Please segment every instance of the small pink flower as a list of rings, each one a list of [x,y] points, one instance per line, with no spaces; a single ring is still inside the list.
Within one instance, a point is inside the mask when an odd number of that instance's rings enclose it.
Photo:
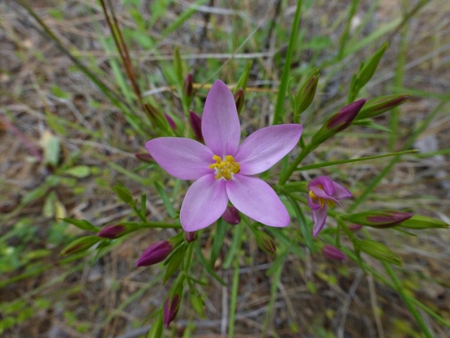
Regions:
[[[309,193],[308,200],[308,204],[312,211],[312,216],[314,223],[313,236],[317,236],[324,226],[326,220],[328,207],[334,206],[336,204],[340,205],[338,200],[352,197],[352,193],[342,186],[332,181],[328,176],[320,176],[309,182],[308,187]]]
[[[218,219],[225,211],[229,200],[241,212],[257,221],[270,226],[284,227],[290,224],[290,218],[288,212],[276,193],[266,182],[254,176],[269,169],[291,151],[300,139],[303,127],[297,124],[286,124],[267,127],[253,133],[240,145],[240,124],[234,98],[231,92],[225,84],[218,79],[213,85],[206,99],[201,126],[205,145],[191,139],[167,137],[157,138],[146,143],[146,148],[158,164],[171,175],[183,180],[195,180],[187,192],[180,211],[180,222],[185,231],[192,232],[207,227]]]

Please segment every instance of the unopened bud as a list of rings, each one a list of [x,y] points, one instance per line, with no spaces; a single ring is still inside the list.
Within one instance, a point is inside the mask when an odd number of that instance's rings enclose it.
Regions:
[[[358,75],[358,87],[360,88],[364,87],[374,74],[377,68],[380,61],[389,45],[389,43],[385,42],[375,53],[367,62],[360,71]]]
[[[347,258],[347,256],[341,251],[335,247],[330,245],[326,245],[322,248],[322,252],[323,256],[329,259],[339,261],[345,261]]]
[[[332,130],[339,132],[347,128],[356,117],[366,101],[365,99],[361,99],[354,102],[344,107],[336,114],[329,119],[326,124],[327,129]]]
[[[379,97],[374,99],[368,100],[357,116],[355,120],[359,120],[367,118],[371,118],[382,114],[404,103],[410,98],[410,94],[403,94],[399,95],[391,95]]]
[[[381,243],[371,240],[362,240],[357,242],[358,249],[375,258],[380,260],[389,262],[396,265],[401,266],[401,260],[396,253],[395,253],[387,247]]]
[[[244,100],[245,94],[242,88],[238,89],[238,90],[234,96],[236,106],[238,113],[239,114],[240,114],[243,108],[244,104]]]
[[[344,217],[342,218],[351,222],[359,224],[376,228],[388,228],[396,226],[400,224],[414,215],[411,213],[407,213],[395,211],[385,210],[376,210],[372,211],[369,211],[342,216]]]
[[[84,236],[86,237],[79,238],[70,243],[61,253],[61,255],[75,254],[76,253],[82,252],[87,250],[97,243],[103,240],[103,239],[96,236]]]
[[[356,224],[352,224],[354,225],[350,225],[349,228],[350,231],[354,232],[358,231],[362,229],[362,225]]]
[[[226,210],[225,211],[222,216],[223,219],[228,223],[232,225],[236,225],[240,223],[241,219],[239,212],[234,206],[227,206]]]
[[[175,131],[176,129],[176,125],[173,119],[168,114],[164,113],[164,115],[171,128]]]
[[[201,123],[201,118],[196,114],[192,111],[190,111],[190,123],[195,136],[196,140],[203,143],[204,142],[202,134]]]
[[[337,133],[349,127],[367,100],[361,99],[350,104],[342,108],[338,113],[331,117],[313,137],[311,141],[312,143],[317,145],[323,142]]]
[[[193,78],[192,74],[188,74],[185,79],[183,85],[183,95],[187,98],[191,99],[192,98],[193,90]]]
[[[197,232],[195,231],[193,232],[185,232],[184,235],[185,240],[190,243],[191,242],[193,242],[197,237]]]
[[[156,243],[155,243],[148,247],[141,256],[136,263],[136,267],[143,266],[147,266],[151,265],[156,264],[165,260],[171,252],[173,248],[172,244],[167,241],[161,241]]]
[[[122,236],[125,231],[127,230],[126,226],[122,225],[109,225],[105,227],[96,235],[103,238],[114,239]]]
[[[295,98],[296,109],[294,113],[296,117],[297,116],[303,113],[311,104],[315,96],[320,74],[318,69],[315,69],[313,72],[306,80],[302,85]]]
[[[135,156],[138,159],[145,162],[150,163],[154,162],[154,160],[152,156],[148,153],[136,153]]]
[[[254,228],[253,232],[255,235],[256,241],[260,249],[272,255],[276,253],[276,245],[272,237],[271,237],[266,233],[262,231],[255,229]]]
[[[449,224],[445,223],[445,222],[428,217],[416,215],[414,215],[414,216],[402,222],[401,226],[405,228],[414,229],[418,229],[439,228],[445,228],[449,227]]]
[[[144,109],[146,114],[152,125],[159,129],[160,131],[165,133],[168,134],[173,134],[173,130],[170,125],[170,121],[167,119],[166,114],[161,113],[158,109],[149,103],[145,103],[144,105]]]
[[[163,315],[164,327],[168,327],[172,321],[176,318],[179,309],[180,303],[180,296],[178,295],[174,295],[171,297],[169,296],[166,300],[164,304]]]

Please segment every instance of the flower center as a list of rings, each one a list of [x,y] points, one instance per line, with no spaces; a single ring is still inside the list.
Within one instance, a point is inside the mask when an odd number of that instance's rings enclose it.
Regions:
[[[326,199],[325,198],[317,197],[314,193],[314,192],[310,190],[309,193],[309,195],[314,202],[317,203],[317,202],[320,203],[321,207],[323,208],[325,204],[326,203],[328,207],[332,207],[336,204],[335,201]],[[323,186],[322,185],[318,185],[316,186],[322,190],[323,190]]]
[[[234,175],[240,172],[240,164],[235,161],[234,157],[230,155],[226,155],[224,160],[219,156],[215,155],[211,158],[216,161],[216,162],[209,165],[209,168],[215,170],[216,176],[215,175],[216,180],[220,180],[222,177],[226,180],[232,179]]]

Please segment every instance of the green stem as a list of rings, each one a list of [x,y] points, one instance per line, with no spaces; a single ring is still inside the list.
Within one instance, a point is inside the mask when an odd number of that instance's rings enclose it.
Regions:
[[[288,48],[284,66],[279,89],[274,115],[273,124],[278,124],[282,122],[282,114],[284,110],[285,101],[288,84],[291,65],[291,61],[294,49],[297,43],[298,29],[300,21],[301,14],[302,0],[298,0],[294,20],[292,26]]]
[[[229,324],[228,337],[230,338],[234,337],[234,331],[235,319],[237,304],[238,291],[239,279],[239,264],[237,259],[235,259],[233,264],[234,268],[233,278],[232,285],[232,292],[231,296],[230,307]]]
[[[397,277],[389,264],[383,261],[382,263],[386,271],[394,283],[395,287],[411,313],[414,317],[416,321],[424,335],[428,338],[432,338],[434,337],[424,320],[420,314],[417,310],[410,298],[406,293],[401,283]]]
[[[280,175],[279,181],[279,185],[284,185],[301,162],[311,151],[315,149],[315,147],[312,147],[310,143],[309,145],[308,145],[304,148],[287,169],[287,170]]]

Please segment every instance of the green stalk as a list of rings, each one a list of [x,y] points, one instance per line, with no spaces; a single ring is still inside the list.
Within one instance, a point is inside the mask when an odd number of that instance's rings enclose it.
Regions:
[[[348,18],[343,32],[341,36],[340,43],[338,58],[338,60],[342,60],[344,56],[344,51],[348,40],[351,22],[352,19],[356,12],[356,10],[360,0],[353,0],[350,6],[350,9]]]
[[[288,87],[290,71],[292,55],[297,41],[298,29],[300,21],[301,14],[302,0],[298,0],[294,20],[292,26],[288,48],[283,71],[280,84],[274,115],[273,123],[274,125],[278,124],[282,122],[282,114],[284,110],[285,101],[287,88]]]
[[[234,337],[234,331],[235,319],[237,304],[238,291],[239,279],[239,264],[237,259],[235,259],[233,265],[234,265],[234,269],[232,285],[232,289],[230,307],[230,311],[228,329],[228,337],[230,338]]]
[[[394,82],[394,87],[398,88],[402,87],[403,83],[405,62],[408,45],[407,36],[408,29],[408,25],[406,24],[402,29],[399,54],[398,60]],[[391,112],[390,117],[390,127],[391,131],[389,141],[389,150],[393,151],[399,135],[398,128],[399,115],[400,111],[399,107],[395,107]]]
[[[398,292],[408,308],[410,312],[414,317],[423,334],[428,338],[432,338],[434,337],[424,320],[413,304],[410,297],[406,293],[401,283],[397,277],[389,264],[385,262],[382,262],[383,266],[384,266],[385,270],[391,278],[395,285],[397,292]]]
[[[315,149],[315,147],[312,147],[309,143],[309,145],[302,149],[300,153],[286,170],[280,176],[279,181],[279,185],[284,185],[286,182],[297,168],[297,167],[300,163],[311,151]]]

